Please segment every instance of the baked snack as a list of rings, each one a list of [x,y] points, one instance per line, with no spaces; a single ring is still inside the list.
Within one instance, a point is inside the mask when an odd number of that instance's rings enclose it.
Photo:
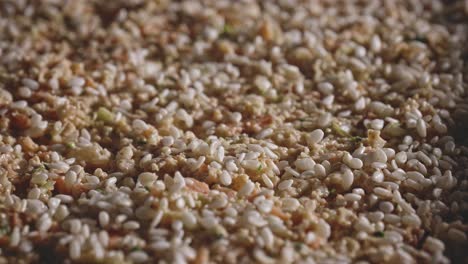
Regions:
[[[433,263],[466,262],[468,197],[466,123],[468,119],[466,51],[467,23],[466,1],[333,1],[242,1],[208,0],[184,1],[150,0],[30,1],[4,0],[0,2],[0,263],[375,263]]]

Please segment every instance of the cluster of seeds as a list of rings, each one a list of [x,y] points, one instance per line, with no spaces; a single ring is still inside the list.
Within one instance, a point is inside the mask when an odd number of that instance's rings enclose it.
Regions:
[[[468,5],[466,1],[421,0],[351,1],[288,0],[266,1],[189,0],[185,1],[115,0],[64,1],[56,0],[0,0],[0,263],[387,263],[443,263],[467,261],[468,207],[467,68]]]

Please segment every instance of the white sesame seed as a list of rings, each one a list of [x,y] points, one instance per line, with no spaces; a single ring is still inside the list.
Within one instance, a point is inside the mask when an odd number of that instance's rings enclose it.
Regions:
[[[272,85],[271,84],[267,78],[263,76],[257,76],[254,82],[258,89],[260,89],[260,91],[264,92],[269,89],[270,89]]]
[[[177,171],[174,176],[173,184],[172,185],[169,190],[171,193],[175,193],[183,189],[185,186],[186,185],[185,180],[181,174]]]
[[[398,152],[395,157],[395,160],[400,164],[402,164],[406,163],[407,159],[407,156],[405,152]]]
[[[371,39],[370,46],[371,50],[376,53],[380,52],[380,51],[382,47],[381,41],[378,35],[373,35]]]
[[[227,186],[231,185],[232,181],[231,175],[226,171],[222,171],[221,175],[220,176],[220,183],[226,186]]]
[[[358,169],[362,168],[363,164],[363,163],[360,159],[356,158],[352,158],[352,160],[351,158],[348,164],[352,169]]]
[[[84,79],[80,77],[73,77],[73,78],[69,80],[68,85],[71,87],[82,87],[85,83],[85,79]]]
[[[349,194],[345,194],[344,197],[346,201],[352,202],[361,200],[361,196],[357,194],[351,193],[347,193]]]
[[[19,227],[15,226],[17,227],[14,227],[12,233],[11,232],[10,242],[10,246],[14,247],[18,246],[21,240],[21,235]]]
[[[263,213],[270,213],[273,207],[273,201],[265,199],[257,203],[258,210]]]
[[[305,159],[300,159],[296,160],[294,164],[295,164],[296,168],[301,171],[311,170],[314,168],[315,162],[310,158],[303,158]]]
[[[81,255],[81,245],[79,241],[77,240],[72,240],[70,244],[69,253],[70,257],[73,259],[78,259]]]
[[[333,92],[334,88],[332,84],[328,82],[321,82],[323,83],[319,83],[317,87],[320,92],[326,95],[331,94]]]
[[[466,242],[467,239],[467,235],[462,231],[458,229],[454,228],[450,228],[447,233],[450,240],[461,243]]]
[[[161,143],[162,141],[163,146],[171,146],[174,142],[174,138],[171,136],[167,136],[163,138],[162,137]]]
[[[238,194],[239,197],[248,196],[251,194],[255,187],[255,184],[251,181],[247,181],[239,191]]]
[[[261,165],[261,163],[257,160],[249,159],[251,160],[243,160],[241,163],[242,166],[247,169],[252,170],[257,170]]]
[[[110,220],[109,214],[107,212],[103,211],[102,210],[99,214],[99,224],[104,227],[108,225]]]
[[[283,181],[278,184],[278,190],[282,190],[281,191],[288,189],[292,186],[293,182],[293,181],[294,180],[291,179]]]
[[[146,172],[142,172],[138,177],[138,181],[144,186],[150,186],[156,181],[157,177],[157,175],[153,173]]]
[[[300,175],[300,173],[288,166],[284,168],[285,172],[286,172],[295,177],[299,177]]]
[[[393,196],[391,192],[388,190],[381,187],[375,187],[373,190],[375,194],[379,196],[379,197],[386,198],[391,198]]]
[[[422,137],[426,137],[427,135],[427,130],[425,121],[422,119],[418,119],[417,122],[417,127],[416,125],[417,131],[417,133]]]
[[[29,89],[33,90],[37,90],[39,87],[39,83],[36,81],[32,79],[27,78],[23,78],[22,80],[22,84],[29,88]]]
[[[128,221],[123,224],[123,228],[127,230],[132,230],[139,229],[140,225],[138,222],[134,221]]]
[[[402,220],[401,218],[403,224],[417,228],[420,227],[421,223],[421,219],[415,214],[409,214],[411,215],[406,215],[402,216]]]
[[[321,164],[316,164],[313,169],[316,176],[320,178],[326,176],[326,168]]]
[[[316,234],[325,239],[327,239],[330,237],[331,233],[331,228],[329,224],[325,221],[322,219],[320,219],[316,227]]]
[[[274,244],[274,240],[275,238],[271,230],[267,227],[266,227],[261,230],[261,235],[265,243],[265,247],[270,248],[272,248]]]
[[[143,251],[133,251],[135,252],[131,252],[128,256],[131,261],[135,263],[144,263],[148,261],[149,260],[149,256]]]
[[[384,201],[379,204],[379,208],[382,212],[387,213],[391,213],[393,211],[394,207],[392,203],[387,201]]]
[[[423,247],[425,249],[429,251],[430,252],[440,252],[444,250],[445,248],[445,247],[444,243],[440,240],[431,236],[428,236],[425,241]]]
[[[354,179],[354,175],[352,171],[348,169],[347,171],[346,169],[342,176],[342,180],[341,184],[343,188],[343,189],[347,190],[352,186]]]
[[[273,183],[266,174],[262,174],[261,179],[262,177],[262,180],[266,187],[271,189],[274,188],[274,184]]]
[[[52,221],[48,214],[44,214],[44,215],[40,217],[36,225],[37,225],[37,229],[41,232],[46,232],[52,225]]]
[[[47,173],[40,173],[33,175],[33,177],[31,179],[31,183],[32,183],[36,184],[41,185],[45,184],[48,178],[48,177]]]

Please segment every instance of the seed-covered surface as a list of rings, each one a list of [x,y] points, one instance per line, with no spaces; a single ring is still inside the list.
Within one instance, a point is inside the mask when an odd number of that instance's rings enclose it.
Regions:
[[[185,1],[119,0],[113,1],[0,0],[0,263],[327,263],[467,263],[468,155],[467,49],[468,5],[467,1],[407,0],[369,1],[257,1],[195,0]]]

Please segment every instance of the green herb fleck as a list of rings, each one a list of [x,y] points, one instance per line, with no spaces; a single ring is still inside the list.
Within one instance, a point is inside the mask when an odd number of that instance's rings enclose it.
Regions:
[[[227,236],[227,232],[226,231],[222,226],[218,225],[214,228],[213,233],[213,235],[216,240],[221,239]]]
[[[384,233],[381,231],[376,231],[378,232],[374,232],[374,236],[377,237],[384,237]]]
[[[215,233],[214,236],[215,240],[218,240],[223,238],[223,235],[219,233]]]
[[[74,142],[68,142],[64,144],[66,145],[65,146],[71,149],[74,149],[76,146]]]
[[[230,35],[234,33],[234,29],[231,25],[227,24],[225,24],[223,28],[222,34],[226,35]]]
[[[100,107],[97,112],[97,119],[103,121],[107,123],[112,123],[114,119],[114,114],[106,108],[102,107]]]
[[[362,137],[358,136],[353,136],[352,138],[351,136],[351,141],[354,142],[358,143],[362,141],[364,139]]]
[[[261,163],[257,168],[258,173],[259,172],[262,171],[263,167]]]
[[[347,132],[342,129],[338,124],[339,123],[333,122],[331,127],[334,132],[338,135],[344,137],[351,137],[351,135]]]
[[[147,144],[147,140],[145,139],[136,139],[136,144],[140,145],[144,145]]]
[[[141,247],[135,246],[136,247],[132,247],[130,250],[131,252],[135,251],[139,251],[142,250]]]
[[[1,226],[0,227],[0,236],[2,236],[10,233],[10,227],[7,223]]]
[[[421,42],[426,43],[427,41],[426,37],[422,36],[417,36],[415,37],[411,40],[416,41],[417,41]]]
[[[54,189],[54,186],[55,182],[53,181],[47,181],[46,183],[41,186],[43,188],[50,191]]]
[[[299,242],[295,242],[294,244],[294,248],[296,251],[300,251],[302,249],[303,245],[303,244]]]
[[[32,172],[33,173],[40,172],[38,171],[43,171],[45,170],[45,166],[42,164],[40,164],[40,165],[33,169]]]

